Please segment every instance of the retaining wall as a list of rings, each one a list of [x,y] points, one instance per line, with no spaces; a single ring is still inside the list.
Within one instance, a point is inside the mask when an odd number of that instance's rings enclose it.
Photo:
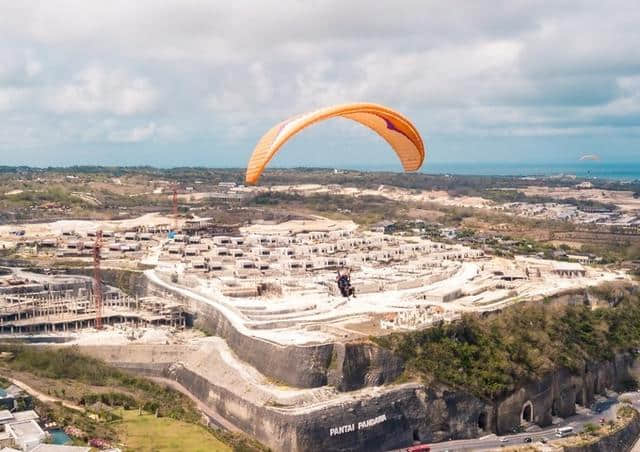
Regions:
[[[244,361],[249,363],[263,374],[292,386],[306,388],[319,387],[330,383],[342,390],[352,390],[367,386],[393,382],[402,372],[403,368],[401,360],[373,344],[356,344],[347,346],[349,353],[342,353],[344,347],[334,350],[339,345],[334,343],[311,345],[283,345],[243,334],[214,306],[194,297],[190,297],[170,287],[156,285],[153,281],[149,281],[149,292],[164,295],[168,292],[172,298],[184,304],[188,310],[195,315],[195,326],[225,339],[232,350]],[[339,363],[331,361],[339,353],[342,358]],[[357,348],[363,349],[358,353]]]

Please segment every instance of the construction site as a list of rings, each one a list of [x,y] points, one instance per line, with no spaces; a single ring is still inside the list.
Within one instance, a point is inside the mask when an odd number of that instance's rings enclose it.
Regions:
[[[241,225],[219,225],[212,217],[179,216],[175,209],[171,215],[149,214],[138,218],[116,221],[65,221],[0,227],[0,240],[44,266],[6,265],[0,277],[0,334],[33,342],[76,344],[87,353],[128,370],[173,381],[216,413],[218,425],[245,432],[277,450],[384,450],[421,441],[438,441],[452,437],[469,438],[488,432],[503,432],[522,421],[512,408],[507,413],[477,397],[414,383],[396,383],[405,370],[402,359],[370,342],[370,337],[417,330],[458,319],[466,313],[491,313],[524,301],[533,301],[587,287],[630,279],[624,271],[528,256],[499,257],[470,246],[425,238],[418,233],[389,234],[375,228],[364,228],[351,221],[312,217],[281,222],[258,221]],[[546,393],[551,397],[570,383],[575,393],[584,384],[571,380]],[[547,399],[533,403],[542,413],[549,409]],[[548,416],[537,419],[543,425]]]
[[[128,296],[119,289],[101,284],[97,291],[94,278],[79,276],[47,275],[5,268],[5,274],[0,277],[0,333],[27,334],[64,332],[78,332],[84,329],[101,329],[105,325],[121,324],[142,327],[165,325],[184,328],[186,319],[184,311],[179,303],[155,297],[137,297]]]
[[[236,235],[220,235],[210,217],[181,220],[179,230],[166,223],[142,225],[144,218],[140,218],[137,226],[110,224],[112,229],[87,229],[86,224],[76,223],[73,231],[62,225],[51,224],[38,238],[22,237],[21,248],[32,248],[38,256],[74,258],[92,268],[93,277],[29,273],[20,269],[9,269],[0,282],[0,327],[3,332],[69,331],[87,327],[101,328],[103,324],[138,322],[148,324],[185,325],[185,315],[169,293],[152,291],[134,297],[99,282],[101,265],[130,268],[140,261],[148,266],[147,277],[151,281],[188,288],[201,295],[223,303],[234,311],[239,321],[257,335],[280,343],[315,343],[341,338],[354,338],[383,333],[387,330],[419,328],[443,320],[453,320],[465,312],[497,310],[519,300],[552,295],[561,291],[625,278],[622,274],[572,263],[525,257],[508,259],[485,255],[483,251],[466,246],[436,242],[416,236],[401,236],[361,230],[354,222],[320,219],[291,221],[278,224],[256,224],[238,228]],[[354,296],[342,297],[337,282],[338,274],[348,272]]]

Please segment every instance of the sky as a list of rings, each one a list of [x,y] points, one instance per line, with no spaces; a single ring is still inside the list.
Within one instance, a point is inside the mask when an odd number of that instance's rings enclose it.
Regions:
[[[598,154],[604,162],[638,162],[640,153],[640,4],[630,1],[455,1],[401,0],[373,2],[369,0],[215,0],[57,1],[0,0],[0,165],[122,165],[244,167],[256,142],[270,126],[289,116],[328,105],[356,101],[382,103],[412,118],[427,146],[426,170],[430,163],[473,162],[576,162],[583,154]],[[383,140],[367,129],[346,119],[333,119],[303,131],[284,147],[273,165],[339,167],[401,166]]]

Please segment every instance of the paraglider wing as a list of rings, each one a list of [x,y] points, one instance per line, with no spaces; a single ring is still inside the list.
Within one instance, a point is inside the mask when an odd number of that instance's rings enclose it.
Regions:
[[[307,127],[320,121],[339,116],[353,120],[369,128],[384,138],[397,154],[405,171],[417,171],[421,166],[425,157],[425,148],[421,137],[417,130],[409,120],[398,112],[383,106],[369,103],[355,103],[328,107],[290,118],[273,127],[260,139],[254,150],[248,165],[246,175],[246,183],[252,185],[256,184],[260,176],[269,162],[284,144],[297,133]]]

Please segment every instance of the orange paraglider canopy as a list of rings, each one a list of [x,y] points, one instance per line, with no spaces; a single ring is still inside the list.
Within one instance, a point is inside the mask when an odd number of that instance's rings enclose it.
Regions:
[[[292,117],[272,127],[258,142],[253,152],[246,171],[246,184],[255,185],[269,162],[279,150],[290,138],[303,129],[320,121],[339,116],[356,121],[366,126],[374,131],[387,141],[397,154],[405,171],[417,171],[421,166],[425,157],[425,148],[421,137],[414,125],[405,117],[392,109],[379,105],[368,103],[353,103],[328,107]]]

